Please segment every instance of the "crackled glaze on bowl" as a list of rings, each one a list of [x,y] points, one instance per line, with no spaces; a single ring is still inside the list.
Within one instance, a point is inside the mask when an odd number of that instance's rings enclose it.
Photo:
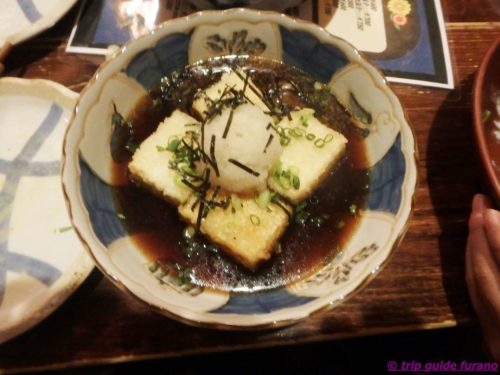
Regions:
[[[291,323],[325,307],[334,306],[365,284],[380,269],[403,236],[411,210],[416,180],[415,146],[413,135],[400,102],[388,86],[380,71],[363,59],[351,45],[314,25],[275,13],[238,9],[220,12],[204,12],[165,23],[149,35],[127,45],[102,67],[82,94],[70,129],[66,137],[63,182],[74,224],[98,265],[117,285],[170,316],[192,324],[208,325],[219,328],[248,328],[277,326]],[[282,61],[300,68],[324,84],[356,115],[356,123],[366,134],[367,159],[371,182],[367,208],[363,212],[359,227],[336,260],[308,278],[287,287],[266,292],[249,294],[226,293],[198,288],[189,288],[149,268],[148,261],[128,236],[116,212],[110,190],[112,161],[110,153],[111,119],[114,102],[119,112],[126,113],[132,109],[136,101],[163,76],[191,62],[228,53],[250,53]],[[367,115],[371,121],[362,121]]]

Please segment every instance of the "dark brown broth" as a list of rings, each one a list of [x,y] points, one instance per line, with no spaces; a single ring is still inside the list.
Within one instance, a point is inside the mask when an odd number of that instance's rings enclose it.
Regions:
[[[309,201],[307,209],[313,218],[328,214],[326,221],[319,227],[299,225],[292,220],[281,240],[281,250],[255,272],[247,270],[219,251],[215,252],[204,250],[189,259],[183,249],[183,234],[186,224],[179,219],[176,207],[169,205],[131,182],[128,176],[126,163],[114,167],[115,182],[121,181],[124,185],[113,190],[118,211],[126,217],[124,221],[127,230],[148,258],[152,260],[178,264],[190,270],[192,283],[217,290],[251,291],[275,288],[294,282],[313,272],[332,259],[350,238],[359,221],[359,212],[354,215],[349,211],[353,204],[360,208],[365,206],[369,183],[367,170],[354,168],[355,165],[364,165],[365,149],[359,134],[346,124],[351,118],[334,98],[325,106],[304,95],[306,99],[291,95],[287,100],[293,106],[306,104],[316,109],[316,113],[324,123],[343,132],[349,141],[345,157],[338,164]],[[139,103],[129,117],[137,130],[136,141],[140,142],[155,130],[157,125],[176,107],[189,113],[194,93],[218,80],[219,72],[227,68],[227,60],[215,60],[207,64],[196,66],[189,75],[189,85],[181,87],[183,93],[182,100],[174,105],[156,105],[161,90],[154,90]],[[294,80],[304,92],[314,93],[313,82],[308,76],[292,67],[268,60],[252,58],[244,61],[244,66],[255,70],[251,77],[263,92],[276,79]],[[338,228],[340,222],[344,223],[343,228]]]

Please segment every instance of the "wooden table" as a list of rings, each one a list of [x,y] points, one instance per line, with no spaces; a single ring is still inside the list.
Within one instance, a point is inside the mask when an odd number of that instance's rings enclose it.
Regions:
[[[9,342],[0,346],[0,369],[19,370],[62,367],[178,356],[337,339],[354,336],[439,328],[465,324],[475,321],[474,313],[470,306],[464,279],[464,252],[471,198],[480,188],[478,170],[473,151],[471,120],[471,90],[475,72],[483,55],[494,38],[500,34],[500,15],[494,12],[493,5],[496,0],[442,0],[457,89],[453,91],[402,85],[393,85],[407,111],[415,130],[420,155],[419,176],[415,209],[406,237],[384,270],[362,291],[337,308],[283,329],[259,332],[225,332],[191,327],[163,317],[117,289],[96,270],[74,295],[52,315],[32,330]],[[51,30],[13,49],[6,61],[5,76],[52,79],[79,93],[92,75],[103,58],[65,54],[64,48],[76,14],[75,8]]]

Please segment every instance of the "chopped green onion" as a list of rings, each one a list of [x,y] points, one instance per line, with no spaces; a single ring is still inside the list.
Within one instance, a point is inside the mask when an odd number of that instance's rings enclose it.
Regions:
[[[67,227],[62,227],[57,230],[59,231],[57,232],[62,233],[72,230],[74,228],[71,226],[65,226]]]
[[[339,220],[336,224],[335,228],[339,230],[341,229],[345,226],[345,222],[343,220]]]
[[[271,192],[268,190],[264,190],[266,191],[261,192],[256,199],[256,202],[258,206],[262,209],[265,209],[269,204],[271,200]]]
[[[488,122],[488,121],[491,117],[492,114],[490,110],[485,110],[482,114],[481,118],[481,122],[484,123]]]
[[[178,163],[178,168],[180,171],[185,173],[191,176],[200,176],[200,174],[198,171],[191,168],[188,163],[180,163],[179,165]]]
[[[272,176],[276,181],[284,190],[288,190],[292,188],[292,187],[297,190],[300,188],[299,169],[293,165],[285,170],[282,167],[281,163],[277,163],[273,169]]]
[[[300,172],[299,168],[295,166],[291,166],[288,169],[288,173],[289,171],[290,175],[295,175],[297,176]]]
[[[333,135],[331,134],[327,134],[324,138],[324,142],[326,143],[330,143],[333,139]]]
[[[290,178],[285,175],[282,174],[279,179],[278,181],[281,187],[286,190],[289,190],[292,186],[290,179]]]
[[[279,200],[279,196],[276,192],[272,192],[271,194],[270,201],[273,203],[277,203]]]
[[[271,173],[274,177],[278,177],[281,173],[282,167],[282,163],[279,161],[277,161],[273,167]]]
[[[174,182],[175,186],[176,186],[182,189],[188,189],[188,187],[183,181],[183,176],[179,174],[176,173],[174,176]]]
[[[152,263],[151,263],[148,268],[150,272],[154,273],[155,272],[158,270],[159,266],[160,265],[156,262]]]
[[[231,194],[231,199],[232,209],[233,207],[236,212],[239,209],[243,207],[242,200],[235,194]]]
[[[323,148],[325,144],[325,143],[324,139],[319,139],[319,138],[314,141],[314,145],[319,148]]]
[[[175,152],[178,148],[181,143],[181,141],[176,137],[172,139],[171,139],[167,147],[168,151]]]
[[[253,225],[260,225],[260,218],[256,215],[252,214],[251,216],[250,214],[250,221],[251,221]]]
[[[291,141],[290,137],[289,137],[285,135],[286,136],[280,136],[280,144],[283,146],[287,146],[290,142]]]
[[[321,83],[317,81],[314,84],[314,86],[315,90],[319,90],[323,89],[324,85]]]
[[[304,210],[307,206],[307,201],[303,201],[301,202],[295,207],[295,211],[298,212]]]
[[[313,141],[316,137],[316,135],[312,133],[308,133],[306,136],[306,139],[310,141]]]
[[[315,112],[314,109],[309,108],[305,108],[301,110],[300,123],[302,126],[307,127],[309,119],[313,116]]]
[[[355,204],[351,204],[349,207],[349,211],[351,215],[355,215],[357,210],[357,206]]]
[[[305,225],[307,221],[310,216],[310,213],[306,211],[299,211],[295,216],[295,223],[302,225]]]
[[[125,220],[126,219],[125,215],[121,213],[117,213],[117,217],[121,220]]]
[[[288,134],[293,137],[298,138],[302,137],[306,135],[306,131],[303,129],[298,127],[294,127],[288,131]]]

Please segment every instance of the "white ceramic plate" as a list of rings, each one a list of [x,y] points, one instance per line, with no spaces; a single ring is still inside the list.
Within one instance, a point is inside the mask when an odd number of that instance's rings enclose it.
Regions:
[[[53,25],[75,4],[77,0],[2,0],[0,4],[1,5],[0,18],[0,50],[6,42],[15,45],[47,29]]]
[[[1,78],[0,83],[0,286],[0,344],[32,327],[56,309],[81,283],[93,268],[93,263],[81,245],[71,226],[67,213],[60,183],[61,148],[64,134],[78,94],[50,81]]]

